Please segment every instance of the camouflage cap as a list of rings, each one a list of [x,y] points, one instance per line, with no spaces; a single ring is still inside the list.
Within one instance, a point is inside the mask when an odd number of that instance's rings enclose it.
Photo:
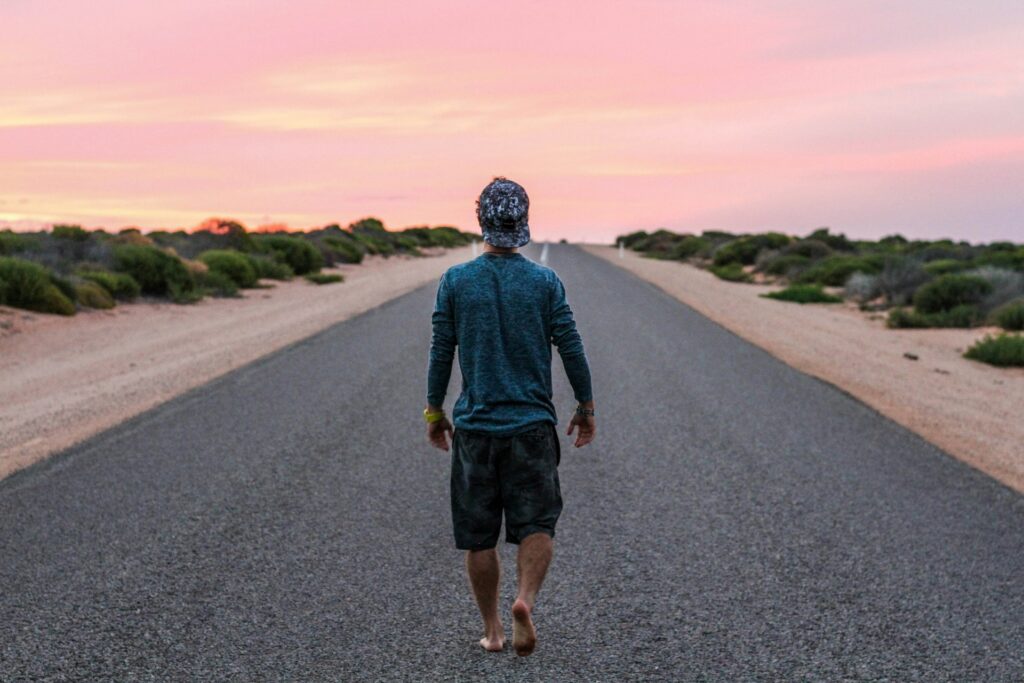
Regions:
[[[503,177],[497,177],[485,187],[477,201],[477,215],[479,224],[482,230],[484,241],[496,247],[520,247],[531,241],[528,222],[529,199],[524,189],[518,184]]]

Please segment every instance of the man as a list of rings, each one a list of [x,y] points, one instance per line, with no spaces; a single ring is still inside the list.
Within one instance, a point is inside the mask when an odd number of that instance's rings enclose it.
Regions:
[[[532,618],[533,606],[551,560],[555,528],[562,506],[557,470],[561,454],[551,384],[551,343],[557,347],[579,405],[567,428],[569,436],[577,429],[576,448],[590,443],[596,432],[589,366],[562,283],[554,272],[523,257],[516,249],[529,242],[528,196],[519,184],[498,176],[482,191],[476,207],[485,245],[480,257],[451,268],[440,279],[433,313],[426,416],[429,443],[447,452],[449,433],[452,437],[451,501],[456,548],[466,550],[467,574],[485,626],[481,646],[488,651],[502,651],[506,640],[498,609],[500,569],[496,546],[504,512],[506,541],[518,545],[518,594],[512,607],[513,647],[519,656],[528,656],[536,646],[536,633]],[[456,346],[463,378],[462,391],[453,408],[454,429],[442,410]]]

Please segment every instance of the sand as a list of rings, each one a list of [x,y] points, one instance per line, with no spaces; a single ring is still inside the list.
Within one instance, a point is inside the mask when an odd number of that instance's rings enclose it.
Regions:
[[[1024,369],[1002,369],[965,359],[961,355],[973,342],[996,329],[887,330],[882,316],[863,313],[853,304],[802,305],[759,298],[760,294],[778,287],[725,282],[694,266],[645,258],[628,250],[622,259],[615,247],[587,245],[586,250],[630,271],[798,370],[832,383],[952,455],[1017,490],[1024,493]]]
[[[193,305],[138,303],[122,305],[110,311],[83,311],[71,319],[0,307],[0,478],[227,372],[434,280],[448,267],[471,258],[470,246],[431,254],[426,257],[371,257],[360,265],[347,265],[324,271],[344,274],[344,283],[316,286],[301,279],[276,284],[270,289],[245,290],[241,299],[208,299]]]

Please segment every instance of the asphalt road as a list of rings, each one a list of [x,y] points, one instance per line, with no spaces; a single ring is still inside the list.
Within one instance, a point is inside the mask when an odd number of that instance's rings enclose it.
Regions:
[[[784,365],[633,276],[570,246],[551,245],[550,264],[565,281],[593,367],[600,430],[595,445],[577,452],[564,435],[561,477],[566,506],[557,531],[555,561],[535,612],[541,644],[530,659],[478,651],[478,619],[450,533],[446,455],[426,445],[421,421],[432,284],[230,374],[0,483],[0,680],[332,680],[689,681],[785,680],[1024,681],[1024,497],[966,467],[843,393]],[[554,363],[556,403],[566,416],[573,403],[558,360]],[[511,604],[512,573],[504,577],[503,601]]]

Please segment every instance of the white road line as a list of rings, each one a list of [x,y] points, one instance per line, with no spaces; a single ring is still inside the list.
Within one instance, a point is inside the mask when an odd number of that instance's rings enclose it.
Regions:
[[[548,252],[549,244],[546,242],[544,242],[540,256],[540,262],[546,264],[548,260]]]

